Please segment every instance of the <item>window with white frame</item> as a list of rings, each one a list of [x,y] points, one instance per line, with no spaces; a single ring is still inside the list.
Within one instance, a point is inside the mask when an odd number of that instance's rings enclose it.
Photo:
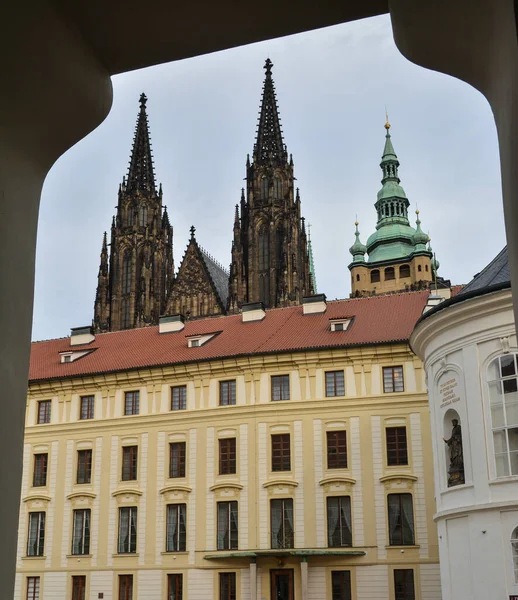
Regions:
[[[88,555],[90,551],[90,531],[91,509],[80,509],[73,511],[73,522],[72,555]]]
[[[121,507],[119,510],[119,524],[118,547],[118,553],[123,554],[136,553],[137,545],[137,507]]]
[[[502,477],[514,475],[518,475],[518,383],[517,354],[510,353],[498,357],[490,363],[488,373],[489,396],[495,460],[496,472],[497,477]]]
[[[46,514],[42,511],[34,512],[29,513],[29,522],[27,546],[27,556],[44,556],[45,530],[45,520]]]
[[[292,498],[286,498],[282,499],[270,500],[271,520],[271,549],[280,549],[293,548],[294,546],[293,502]]]
[[[185,502],[180,504],[171,504],[167,506],[166,539],[166,552],[172,552],[179,551],[181,552],[186,550],[186,506]]]

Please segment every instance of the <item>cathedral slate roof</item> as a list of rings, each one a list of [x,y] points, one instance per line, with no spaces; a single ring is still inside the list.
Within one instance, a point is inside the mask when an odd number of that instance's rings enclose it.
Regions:
[[[200,249],[202,257],[208,272],[213,282],[220,299],[224,308],[227,306],[229,278],[229,273],[224,270],[222,266],[217,263],[200,245]]]
[[[69,337],[32,343],[29,378],[30,382],[54,379],[63,379],[130,370],[246,356],[274,354],[333,348],[343,348],[390,343],[406,343],[428,300],[429,291],[422,291],[333,301],[329,302],[325,313],[303,315],[303,306],[297,306],[267,310],[264,320],[244,323],[240,314],[187,321],[183,330],[175,333],[159,334],[159,326],[154,326],[97,334],[94,341],[87,345],[70,346]],[[187,338],[192,335],[201,335],[207,333],[219,333],[203,346],[188,348]],[[60,363],[60,352],[90,350],[88,354],[70,363]],[[334,332],[330,331],[330,320],[343,318],[352,317],[351,325],[344,331]]]

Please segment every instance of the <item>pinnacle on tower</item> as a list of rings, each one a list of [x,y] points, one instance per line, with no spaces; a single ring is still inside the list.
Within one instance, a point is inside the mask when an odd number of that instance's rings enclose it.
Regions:
[[[148,122],[146,108],[147,97],[142,93],[140,97],[140,110],[138,115],[134,138],[129,167],[126,187],[128,191],[140,191],[155,194],[155,180],[152,157]]]
[[[108,275],[109,269],[108,255],[107,238],[107,234],[108,233],[104,232],[103,239],[101,254],[101,258],[99,270],[99,274]]]
[[[311,238],[311,225],[308,221],[308,237],[307,246],[308,252],[310,273],[312,286],[313,286],[313,293],[317,295],[317,286],[313,255],[312,245]]]
[[[356,230],[355,231],[355,241],[349,250],[353,257],[353,263],[365,262],[365,258],[364,256],[367,251],[367,247],[363,244],[361,242],[359,237],[360,233],[358,227],[359,223],[357,220],[355,223]]]
[[[254,147],[253,158],[255,164],[265,163],[273,161],[285,164],[288,159],[286,148],[283,142],[282,133],[274,85],[271,72],[273,64],[268,57],[264,67],[266,74],[263,89],[262,99],[258,125],[256,142]]]

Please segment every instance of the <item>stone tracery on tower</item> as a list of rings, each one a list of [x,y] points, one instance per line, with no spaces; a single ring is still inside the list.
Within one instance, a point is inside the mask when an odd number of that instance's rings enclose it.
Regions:
[[[119,188],[117,213],[113,220],[109,245],[106,233],[103,238],[93,321],[95,332],[114,331],[157,324],[161,315],[181,313],[189,319],[238,312],[243,304],[260,301],[267,307],[290,306],[301,302],[303,297],[314,293],[312,251],[306,233],[299,191],[294,186],[293,161],[284,143],[272,74],[273,63],[267,58],[259,118],[252,158],[247,158],[247,183],[235,211],[230,274],[199,244],[191,227],[191,237],[175,277],[173,259],[173,231],[166,208],[162,206],[162,186],[156,187],[146,106],[147,98],[142,94],[130,159],[128,173]]]
[[[289,156],[283,139],[272,73],[273,63],[267,58],[265,65],[265,76],[255,144],[251,161],[247,156],[246,171],[246,189],[242,190],[240,207],[236,207],[229,288],[229,312],[237,312],[244,303],[261,302],[267,307],[289,306],[301,302],[303,297],[313,294],[307,238],[302,215],[299,190],[294,187],[293,158]]]

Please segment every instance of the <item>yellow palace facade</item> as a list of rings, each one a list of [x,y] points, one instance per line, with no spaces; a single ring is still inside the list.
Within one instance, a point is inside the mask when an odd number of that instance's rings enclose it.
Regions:
[[[422,363],[409,350],[407,339],[428,301],[428,291],[376,297],[329,302],[322,295],[305,299],[301,306],[264,311],[260,304],[244,306],[242,314],[184,322],[180,316],[162,318],[159,326],[93,335],[89,329],[75,329],[69,338],[33,343],[28,398],[15,600],[380,600],[441,600],[429,413]]]

